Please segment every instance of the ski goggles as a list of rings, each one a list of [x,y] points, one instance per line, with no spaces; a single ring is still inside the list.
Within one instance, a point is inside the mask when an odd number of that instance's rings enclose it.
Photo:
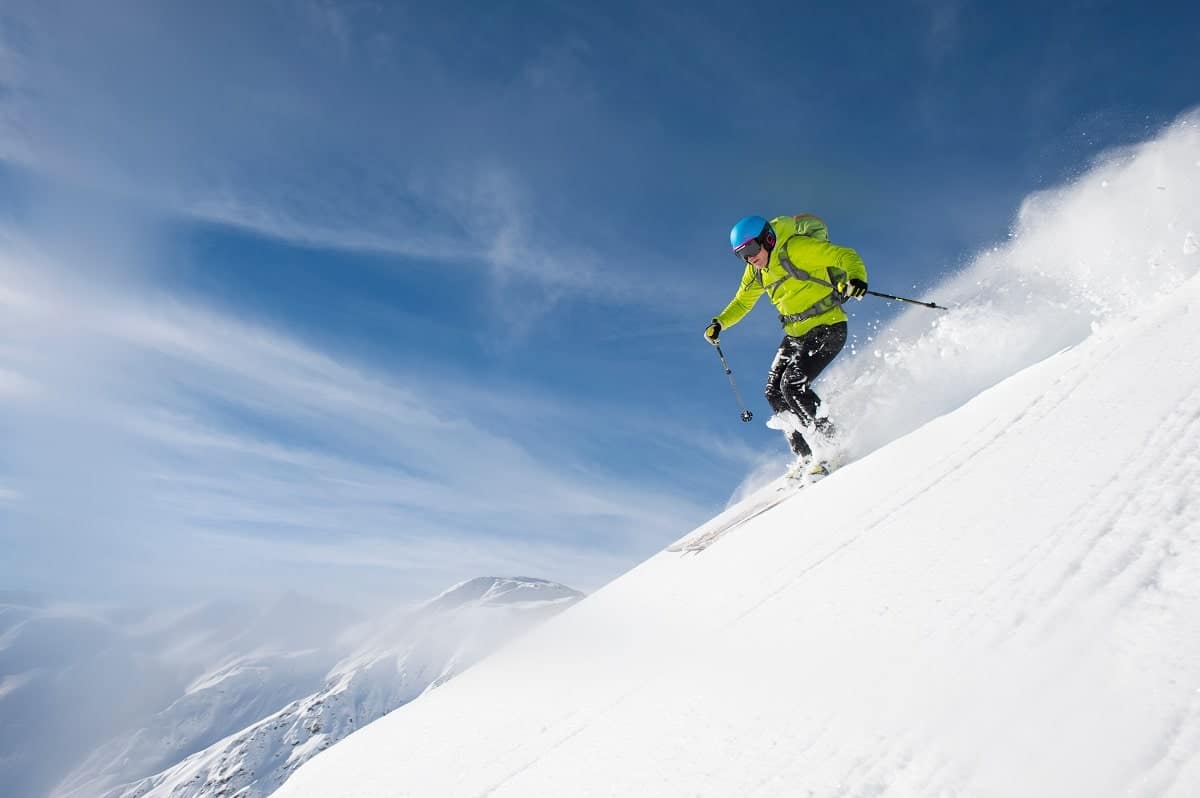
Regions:
[[[748,261],[762,251],[763,245],[757,236],[744,242],[733,250],[734,254],[743,260]]]

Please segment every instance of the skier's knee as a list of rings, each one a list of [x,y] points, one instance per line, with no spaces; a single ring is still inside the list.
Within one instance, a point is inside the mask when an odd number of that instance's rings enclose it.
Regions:
[[[782,390],[769,384],[764,392],[765,399],[775,413],[780,413],[788,410],[789,406]]]
[[[808,382],[803,376],[797,379],[784,380],[781,386],[780,394],[782,399],[790,406],[803,406],[809,403],[810,399],[806,395],[808,392]]]

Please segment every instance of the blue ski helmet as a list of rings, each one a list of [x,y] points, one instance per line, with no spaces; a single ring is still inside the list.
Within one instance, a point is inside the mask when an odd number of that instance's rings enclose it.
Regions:
[[[730,245],[732,249],[737,250],[752,240],[758,240],[761,245],[770,251],[774,247],[776,238],[775,233],[765,218],[758,216],[746,216],[739,220],[730,231]]]

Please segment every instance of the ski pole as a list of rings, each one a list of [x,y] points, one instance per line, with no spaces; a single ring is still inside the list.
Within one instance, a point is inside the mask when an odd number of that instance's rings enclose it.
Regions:
[[[868,290],[866,294],[886,299],[915,304],[934,309],[949,310],[949,308],[944,307],[932,302],[926,302]],[[828,282],[809,276],[809,281],[823,285],[833,289],[839,294],[841,294],[833,282]],[[833,279],[832,268],[830,272],[831,279]],[[848,298],[843,296],[843,302]]]
[[[878,292],[868,290],[866,293],[870,295],[886,299],[910,303],[934,309],[949,310],[949,308],[944,307],[932,302],[926,302]]]
[[[741,418],[743,422],[750,422],[754,416],[751,411],[747,409],[734,380],[732,372],[719,345],[715,345],[716,350],[730,383],[736,399],[742,411]]]

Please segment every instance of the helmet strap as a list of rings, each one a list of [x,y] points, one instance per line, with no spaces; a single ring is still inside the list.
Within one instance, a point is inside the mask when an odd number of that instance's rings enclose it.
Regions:
[[[763,246],[768,252],[772,252],[777,242],[776,236],[773,230],[768,225],[761,235],[760,240]]]

